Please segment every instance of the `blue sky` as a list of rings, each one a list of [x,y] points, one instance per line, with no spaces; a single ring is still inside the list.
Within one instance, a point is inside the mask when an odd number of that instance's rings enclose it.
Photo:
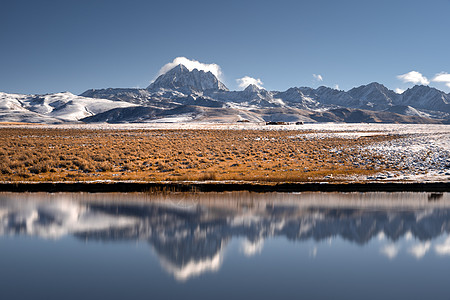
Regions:
[[[450,72],[450,0],[408,1],[321,0],[309,1],[194,1],[114,1],[83,1],[1,0],[0,9],[0,92],[45,93],[68,91],[78,94],[90,88],[125,87],[146,87],[164,65],[179,57],[220,65],[223,82],[231,89],[240,89],[237,80],[246,76],[260,80],[265,88],[271,90],[284,90],[293,86],[337,86],[345,90],[375,81],[382,83],[392,89],[405,89],[421,81],[450,93],[450,81],[445,74]],[[444,73],[440,81],[433,81],[438,73]],[[417,71],[401,78],[397,77],[412,71]]]

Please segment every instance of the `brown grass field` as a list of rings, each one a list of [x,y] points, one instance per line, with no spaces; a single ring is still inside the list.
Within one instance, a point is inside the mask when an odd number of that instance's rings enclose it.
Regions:
[[[382,157],[374,157],[359,149],[370,144],[396,138],[395,136],[379,135],[351,139],[333,137],[317,139],[308,138],[309,133],[305,131],[221,130],[108,130],[25,128],[15,128],[0,128],[0,181],[84,181],[99,180],[176,181],[235,180],[242,181],[285,182],[337,181],[348,180],[349,176],[359,175],[363,176],[370,175],[386,170],[394,170],[395,166],[385,164]]]

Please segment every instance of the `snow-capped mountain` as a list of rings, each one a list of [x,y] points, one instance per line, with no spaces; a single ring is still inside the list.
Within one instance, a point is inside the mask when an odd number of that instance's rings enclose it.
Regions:
[[[0,93],[0,121],[19,121],[53,123],[66,121],[103,122],[120,122],[191,121],[231,122],[241,120],[258,121],[302,121],[307,122],[326,121],[349,122],[450,123],[450,95],[429,86],[416,86],[399,94],[375,82],[345,91],[322,86],[315,89],[308,87],[294,87],[284,91],[268,91],[263,88],[251,84],[241,91],[230,91],[213,73],[195,69],[191,70],[182,65],[177,65],[159,77],[145,89],[122,88],[90,89],[78,96],[67,92],[47,95],[21,95]]]
[[[0,93],[0,112],[2,121],[20,121],[13,117],[22,114],[32,122],[34,117],[45,122],[58,123],[65,121],[77,121],[90,116],[107,111],[114,108],[120,108],[136,106],[128,102],[89,98],[75,95],[69,92],[60,93],[41,95],[28,95]],[[7,117],[11,113],[12,120]]]
[[[338,90],[323,86],[318,87],[320,88],[314,89],[306,87],[299,88],[307,95],[318,102],[321,106],[328,105],[332,107],[350,107],[354,108],[359,107],[359,101],[350,96],[349,94],[344,91]]]
[[[257,86],[253,84],[251,84],[242,91],[218,91],[208,92],[204,94],[212,99],[216,99],[225,103],[229,106],[253,109],[254,108],[281,107],[285,105],[283,101],[274,97],[274,93],[266,90]]]
[[[91,89],[84,92],[80,96],[92,98],[108,99],[118,101],[123,101],[132,103],[136,104],[140,104],[148,102],[152,95],[149,91],[145,89],[125,88],[109,88],[105,89]]]
[[[296,88],[291,88],[283,92],[275,93],[276,97],[283,100],[286,105],[302,109],[307,109],[312,110],[320,108],[321,104],[317,100],[316,95],[311,96],[311,94],[305,93],[300,88],[294,87]]]
[[[171,90],[180,91],[187,94],[206,91],[228,91],[228,88],[221,82],[218,79],[213,73],[195,69],[189,71],[184,65],[180,64],[170,70],[166,73],[159,76],[153,83],[149,85],[147,89],[151,91],[166,90]]]
[[[404,105],[408,105],[413,107],[417,109],[423,109],[433,111],[439,111],[447,113],[450,113],[450,95],[443,92],[434,88],[427,86],[417,86],[417,85],[412,88],[406,90],[402,95],[399,101],[399,104]]]
[[[214,75],[210,72],[205,72],[200,70],[194,69],[190,72],[184,65],[178,65],[166,73],[161,75],[145,89],[118,88],[96,89],[90,89],[81,94],[81,96],[108,99],[128,102],[147,106],[152,105],[159,107],[173,108],[172,102],[175,98],[182,102],[180,99],[193,100],[188,96],[201,96],[205,93],[222,92],[228,91],[227,87]]]
[[[354,100],[359,102],[358,108],[373,110],[385,110],[397,103],[400,95],[391,90],[387,89],[386,87],[378,83],[375,82],[355,88],[348,91],[347,94],[351,96]]]

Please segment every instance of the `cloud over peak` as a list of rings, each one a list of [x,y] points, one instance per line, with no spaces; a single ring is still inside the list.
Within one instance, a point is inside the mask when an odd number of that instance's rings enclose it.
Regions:
[[[263,84],[263,82],[258,78],[253,78],[248,76],[244,76],[244,77],[237,79],[236,80],[240,89],[244,89],[248,86],[252,84],[257,86],[258,88],[262,88]]]
[[[410,71],[410,72],[400,75],[399,75],[396,77],[406,83],[420,84],[424,85],[428,85],[430,82],[427,78],[420,73],[416,71]]]
[[[450,74],[443,72],[442,73],[436,74],[434,78],[431,80],[434,82],[438,82],[445,83],[447,87],[449,87],[450,89]]]
[[[190,71],[194,70],[195,69],[200,70],[206,72],[210,72],[216,76],[217,78],[222,79],[222,72],[220,66],[216,64],[206,64],[195,60],[191,60],[185,57],[176,57],[172,62],[168,63],[162,67],[159,71],[158,76],[164,74],[178,65],[182,64],[183,65]]]

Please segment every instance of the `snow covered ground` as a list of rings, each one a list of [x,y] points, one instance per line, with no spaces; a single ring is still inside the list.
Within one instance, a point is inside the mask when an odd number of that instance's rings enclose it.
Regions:
[[[376,177],[367,179],[389,180],[396,179],[418,181],[450,181],[450,133],[447,129],[442,131],[420,132],[406,134],[403,138],[375,144],[364,149],[376,155],[380,155],[390,164],[398,166],[404,170],[393,173],[388,173],[380,174]]]
[[[265,123],[222,123],[190,122],[186,123],[180,122],[153,122],[151,123],[129,123],[117,124],[101,123],[81,124],[77,123],[67,124],[57,124],[39,125],[39,128],[93,129],[120,130],[145,129],[211,129],[234,130],[295,130],[317,132],[327,132],[332,135],[341,132],[352,133],[361,132],[376,132],[396,134],[428,133],[441,132],[450,132],[450,125],[432,124],[391,124],[369,123],[308,123],[301,125],[265,125]],[[31,128],[35,125],[17,125]],[[0,123],[0,127],[8,126]]]

